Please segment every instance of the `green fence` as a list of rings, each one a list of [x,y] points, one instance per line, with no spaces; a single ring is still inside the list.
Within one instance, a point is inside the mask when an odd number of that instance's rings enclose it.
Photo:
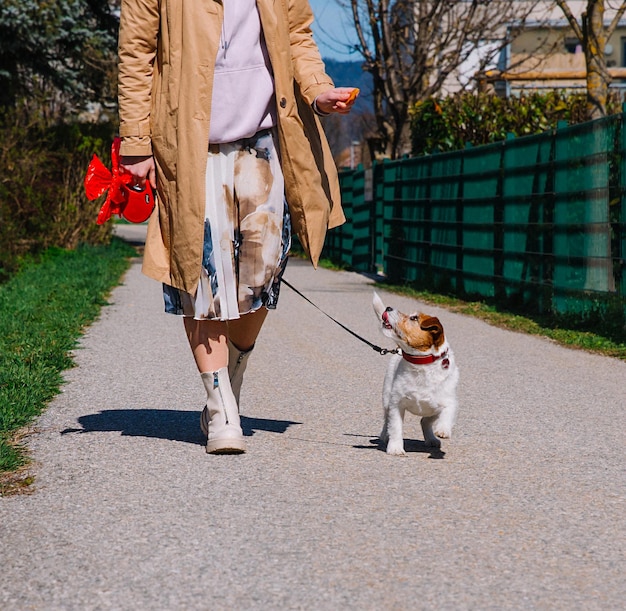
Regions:
[[[324,255],[341,261],[358,271],[384,273],[390,281],[450,292],[463,297],[488,298],[538,312],[581,313],[608,303],[626,304],[626,205],[623,200],[626,187],[626,113],[541,134],[455,152],[381,163],[365,171],[361,168],[339,173],[348,223],[329,232]]]

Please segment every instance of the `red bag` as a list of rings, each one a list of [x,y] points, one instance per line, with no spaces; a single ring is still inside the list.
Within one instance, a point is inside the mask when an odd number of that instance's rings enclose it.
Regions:
[[[120,168],[119,159],[119,154],[121,139],[117,136],[112,143],[111,151],[112,171],[108,170],[99,158],[94,154],[88,167],[84,182],[86,196],[91,201],[97,199],[108,190],[105,201],[100,210],[97,219],[97,224],[102,224],[109,220],[112,214],[118,214],[130,222],[135,223],[141,223],[148,219],[155,205],[154,192],[147,181],[144,188],[137,187],[131,174]]]

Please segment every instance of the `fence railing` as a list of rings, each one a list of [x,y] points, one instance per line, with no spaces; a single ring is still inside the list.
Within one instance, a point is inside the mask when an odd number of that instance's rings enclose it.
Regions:
[[[486,298],[507,302],[537,312],[580,313],[616,302],[623,309],[626,303],[626,149],[625,113],[596,121],[560,128],[546,133],[449,153],[377,163],[372,168],[341,171],[340,178],[347,223],[329,232],[324,254],[359,271],[382,271],[393,283],[408,283],[468,297]]]

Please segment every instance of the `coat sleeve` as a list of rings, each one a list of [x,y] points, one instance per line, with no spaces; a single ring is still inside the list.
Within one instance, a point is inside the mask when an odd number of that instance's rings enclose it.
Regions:
[[[308,104],[312,104],[315,98],[321,93],[334,87],[333,81],[326,73],[324,64],[321,58],[319,50],[313,38],[311,27],[313,16],[308,0],[288,0],[288,11],[290,34],[290,44],[295,77],[303,97]]]
[[[159,8],[160,0],[122,0],[121,7],[118,52],[119,57],[118,76],[118,95],[120,126],[120,134],[122,138],[121,155],[152,155],[150,115],[152,104],[153,74],[156,55],[160,13]]]

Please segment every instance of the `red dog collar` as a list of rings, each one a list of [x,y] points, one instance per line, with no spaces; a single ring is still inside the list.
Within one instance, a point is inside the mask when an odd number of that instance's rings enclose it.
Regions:
[[[403,351],[402,350],[402,355],[405,360],[413,364],[423,365],[430,364],[442,359],[442,366],[445,370],[449,367],[450,363],[448,356],[448,352],[447,350],[441,354],[437,356],[433,355],[411,355]]]

